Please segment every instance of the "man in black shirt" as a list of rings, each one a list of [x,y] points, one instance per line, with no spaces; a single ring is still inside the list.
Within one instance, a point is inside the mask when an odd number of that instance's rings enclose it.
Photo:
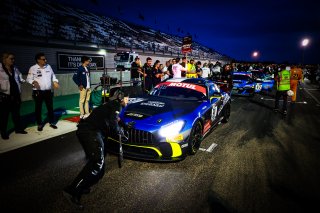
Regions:
[[[88,160],[86,165],[69,186],[64,189],[64,194],[72,204],[76,205],[80,209],[84,209],[80,201],[82,195],[90,192],[90,187],[97,183],[103,176],[105,171],[104,168],[104,141],[103,139],[107,137],[106,132],[108,128],[112,132],[121,133],[119,123],[120,119],[119,114],[122,108],[128,104],[128,95],[123,93],[122,91],[117,91],[113,97],[113,100],[94,109],[90,115],[79,123],[76,134],[83,148]]]
[[[140,75],[142,75],[143,74],[141,68],[141,62],[139,57],[138,56],[136,57],[134,62],[132,62],[131,67],[131,80],[133,84],[133,86],[137,86],[141,85],[140,79]]]
[[[146,60],[146,62],[143,67],[144,73],[144,84],[143,88],[144,92],[148,92],[147,93],[151,91],[152,87],[152,81],[153,83],[152,78],[153,74],[152,61],[152,60],[149,56]]]

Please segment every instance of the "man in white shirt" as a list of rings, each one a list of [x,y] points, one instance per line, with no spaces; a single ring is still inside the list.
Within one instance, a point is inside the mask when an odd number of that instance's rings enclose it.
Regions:
[[[208,79],[206,78],[208,78],[210,73],[210,69],[208,67],[207,63],[204,63],[202,69],[202,73],[201,77],[204,78]]]
[[[36,64],[30,67],[26,81],[31,84],[32,84],[33,88],[33,98],[35,102],[35,108],[36,120],[38,127],[38,131],[42,131],[44,125],[42,122],[42,116],[41,118],[42,110],[42,104],[44,100],[48,111],[48,116],[50,127],[57,130],[57,126],[54,124],[53,101],[53,97],[52,86],[56,89],[59,88],[58,80],[55,75],[50,65],[46,63],[46,58],[44,53],[39,53],[35,55]]]
[[[176,58],[176,60],[174,64],[172,66],[173,78],[181,78],[181,73],[182,71],[187,72],[187,69],[181,65],[179,64],[180,58]]]

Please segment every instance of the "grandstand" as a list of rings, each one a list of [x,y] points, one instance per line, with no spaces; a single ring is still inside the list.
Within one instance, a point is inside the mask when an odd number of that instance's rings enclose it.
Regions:
[[[97,15],[90,12],[62,5],[55,2],[36,0],[1,0],[2,4],[0,8],[0,19],[3,24],[0,35],[2,39],[9,38],[20,38],[34,40],[38,39],[45,41],[51,39],[62,41],[81,42],[91,43],[100,46],[109,47],[115,49],[120,48],[133,49],[137,49],[145,51],[168,53],[172,55],[181,55],[182,37],[168,34],[146,27],[126,22],[110,17]],[[230,60],[230,58],[196,42],[193,41],[191,57],[213,60]]]

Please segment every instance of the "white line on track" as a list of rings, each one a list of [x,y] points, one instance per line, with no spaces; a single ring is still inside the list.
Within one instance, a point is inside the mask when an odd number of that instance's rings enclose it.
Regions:
[[[201,151],[212,152],[215,147],[217,147],[218,144],[214,143],[212,143],[208,149],[200,148],[198,149]]]
[[[310,90],[304,88],[305,91],[314,99],[317,103],[318,104],[320,105],[320,101],[312,94],[308,91]]]
[[[275,99],[268,99],[261,97],[261,100],[271,101],[275,101]],[[307,104],[307,102],[305,101],[301,101],[303,102],[296,102],[294,103],[303,104]],[[291,103],[291,101],[288,101],[288,103]],[[279,100],[280,102],[284,100]]]

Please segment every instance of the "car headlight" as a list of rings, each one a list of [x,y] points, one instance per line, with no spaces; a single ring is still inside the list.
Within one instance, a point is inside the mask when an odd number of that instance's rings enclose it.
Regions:
[[[160,136],[165,137],[171,137],[176,136],[180,132],[183,127],[184,123],[184,121],[180,120],[181,121],[176,121],[169,124],[161,127],[159,131]]]

